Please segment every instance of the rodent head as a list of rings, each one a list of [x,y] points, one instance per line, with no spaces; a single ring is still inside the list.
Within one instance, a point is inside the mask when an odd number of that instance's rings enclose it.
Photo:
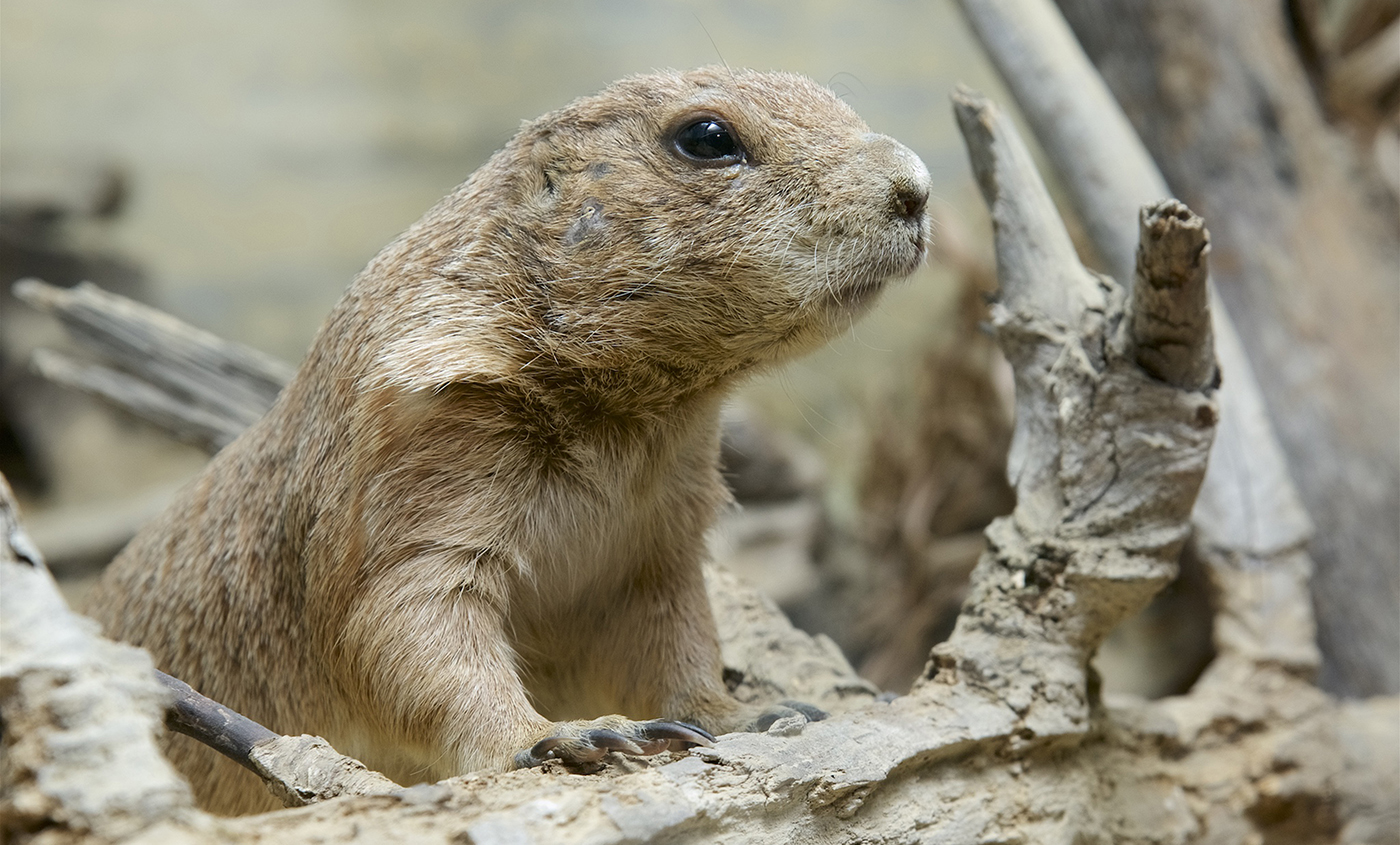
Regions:
[[[926,206],[929,174],[915,153],[870,128],[830,91],[797,74],[709,69],[631,77],[533,121],[451,198],[421,222],[473,219],[437,272],[444,281],[469,285],[484,272],[518,278],[505,295],[517,317],[514,336],[530,338],[532,366],[627,368],[639,364],[712,379],[792,356],[844,330],[889,278],[907,275],[924,259],[930,235]]]

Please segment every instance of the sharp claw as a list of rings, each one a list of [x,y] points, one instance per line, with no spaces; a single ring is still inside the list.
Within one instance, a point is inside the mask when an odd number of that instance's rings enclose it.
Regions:
[[[556,756],[553,750],[567,739],[561,737],[550,737],[537,743],[529,749],[519,752],[514,759],[515,767],[520,768],[531,768],[540,766]]]
[[[516,766],[523,768],[538,766],[550,759],[561,759],[570,764],[596,762],[609,752],[614,751],[633,756],[648,756],[669,750],[682,750],[695,746],[711,746],[715,738],[706,731],[694,725],[666,720],[654,720],[635,724],[635,728],[627,728],[630,736],[608,728],[594,728],[583,730],[575,736],[559,735],[547,737],[516,756]]]
[[[609,729],[602,728],[589,730],[584,733],[584,738],[596,748],[605,751],[617,751],[634,756],[642,756],[644,752],[636,743],[621,734]]]
[[[712,746],[715,741],[715,737],[703,729],[687,723],[667,720],[654,720],[642,723],[638,734],[645,739],[675,741],[686,743],[690,746]]]

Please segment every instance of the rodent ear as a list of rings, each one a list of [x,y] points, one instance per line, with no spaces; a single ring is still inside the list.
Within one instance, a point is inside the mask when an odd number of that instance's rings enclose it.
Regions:
[[[565,174],[559,167],[558,140],[550,130],[542,130],[520,139],[526,148],[524,155],[524,167],[520,168],[521,183],[525,199],[536,199],[551,203],[558,197]]]

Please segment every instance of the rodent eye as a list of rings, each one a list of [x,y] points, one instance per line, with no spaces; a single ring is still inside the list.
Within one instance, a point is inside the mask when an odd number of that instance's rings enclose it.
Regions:
[[[736,163],[744,158],[744,150],[737,137],[723,121],[713,117],[704,117],[685,125],[677,131],[674,140],[675,147],[685,158],[710,166],[721,166]]]

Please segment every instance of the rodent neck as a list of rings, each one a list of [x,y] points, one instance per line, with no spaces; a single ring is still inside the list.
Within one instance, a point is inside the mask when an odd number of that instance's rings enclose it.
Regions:
[[[717,412],[731,378],[709,373],[692,372],[656,361],[637,362],[625,369],[570,365],[550,360],[547,366],[527,365],[521,373],[527,392],[571,427],[605,424],[643,425],[651,421],[663,421],[678,414]]]

